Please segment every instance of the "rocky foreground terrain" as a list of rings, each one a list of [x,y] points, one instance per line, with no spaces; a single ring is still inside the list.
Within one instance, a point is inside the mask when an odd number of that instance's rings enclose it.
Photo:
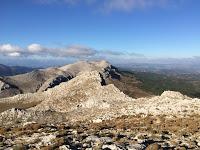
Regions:
[[[114,74],[103,67],[97,69],[86,69],[82,71],[77,71],[73,78],[45,90],[39,90],[33,93],[20,94],[12,97],[0,98],[0,107],[1,111],[0,116],[0,145],[1,149],[42,149],[46,150],[53,149],[95,149],[116,150],[120,149],[129,150],[141,150],[145,149],[149,150],[168,149],[200,149],[200,99],[187,97],[178,92],[166,91],[160,96],[150,96],[139,98],[132,98],[122,92],[113,84],[106,84],[108,79],[111,77],[119,80],[119,74]],[[63,68],[69,70],[69,66]]]

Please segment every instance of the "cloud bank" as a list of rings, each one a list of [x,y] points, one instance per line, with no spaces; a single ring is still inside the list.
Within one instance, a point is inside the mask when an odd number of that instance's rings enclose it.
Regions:
[[[55,47],[49,47],[43,46],[39,44],[35,43],[33,43],[23,48],[23,47],[18,46],[10,44],[1,44],[0,47],[0,55],[4,56],[15,57],[46,57],[59,58],[57,57],[64,58],[97,58],[95,59],[102,58],[110,58],[131,57],[131,58],[138,57],[144,57],[143,55],[135,53],[128,53],[111,50],[97,50],[93,48],[87,47],[89,46],[77,45],[71,45],[64,47],[59,47],[53,48]]]
[[[21,55],[20,50],[21,52],[21,48],[17,46],[9,44],[4,44],[0,45],[0,53],[4,55],[11,56],[20,56]]]
[[[0,45],[0,54],[6,56],[18,57],[22,56],[31,56],[35,55],[36,56],[44,56],[61,57],[83,57],[92,56],[96,54],[97,53],[95,49],[84,46],[78,45],[71,45],[66,47],[56,48],[46,47],[36,43],[33,43],[24,48],[15,45],[9,44],[4,44]]]
[[[200,58],[199,56],[188,58],[153,58],[147,57],[141,54],[132,52],[131,51],[127,52],[124,50],[119,51],[115,50],[98,50],[87,46],[79,45],[71,45],[64,47],[47,47],[37,43],[30,44],[25,47],[20,46],[11,44],[0,44],[0,63],[11,65],[22,65],[29,66],[38,67],[52,66],[63,65],[67,63],[71,63],[78,60],[106,60],[115,64],[120,65],[118,64],[128,65],[137,63],[158,64],[178,64],[182,65],[189,64],[195,65],[194,64],[200,65]]]

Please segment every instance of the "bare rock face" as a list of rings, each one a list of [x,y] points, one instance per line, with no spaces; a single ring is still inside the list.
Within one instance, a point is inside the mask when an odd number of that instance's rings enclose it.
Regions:
[[[184,99],[189,97],[183,95],[179,92],[169,91],[164,91],[161,95],[161,97],[165,98],[178,99]]]
[[[56,118],[52,115],[61,116],[60,122],[64,117],[64,119],[72,122],[76,121],[91,120],[105,120],[114,118],[119,117],[123,115],[135,115],[139,114],[150,115],[155,115],[182,116],[189,116],[193,114],[200,114],[200,100],[187,97],[178,92],[166,91],[160,96],[156,96],[149,98],[144,98],[134,99],[129,97],[122,92],[112,84],[102,86],[103,78],[100,72],[96,71],[92,71],[88,72],[83,72],[79,73],[76,77],[72,79],[67,82],[64,82],[53,88],[48,89],[47,91],[34,93],[24,94],[18,95],[13,97],[1,99],[0,104],[1,112],[13,108],[19,108],[25,110],[27,115],[23,114],[27,120],[36,121],[41,120],[48,114],[49,118]],[[4,112],[0,114],[0,117],[6,118]],[[16,120],[16,115],[12,115]],[[7,115],[10,113],[7,111]]]
[[[72,79],[74,77],[69,76],[59,75],[55,77],[53,77],[49,79],[39,88],[38,92],[40,92],[48,90],[50,88],[52,88],[58,85],[63,82],[66,82]]]
[[[19,119],[19,118],[23,120],[23,121],[27,121],[27,117],[28,119],[27,114],[28,114],[25,110],[13,108],[8,110],[7,110],[3,112],[0,116],[0,120],[3,122],[6,122],[8,124],[12,124],[13,120],[18,121],[16,120],[14,119]]]
[[[93,72],[84,72],[80,74],[75,78],[71,80],[66,83],[63,83],[56,87],[45,92],[44,93],[47,97],[45,101],[43,101],[38,105],[34,108],[37,110],[51,110],[59,112],[67,112],[78,109],[83,108],[92,108],[96,107],[101,108],[108,108],[110,107],[110,103],[112,103],[116,101],[122,101],[126,98],[128,98],[126,95],[119,91],[116,87],[112,85],[102,86],[102,80],[100,73],[96,71],[91,71]]]
[[[11,86],[2,81],[0,81],[0,90],[1,90],[7,89]]]
[[[160,96],[155,96],[151,98],[142,98],[138,99],[137,103],[137,107],[135,108],[135,112],[140,113],[158,115],[166,115],[182,116],[194,114],[199,114],[200,112],[200,99],[194,98],[190,98],[181,94],[182,93],[170,91],[166,91]]]
[[[19,88],[15,86],[5,82],[1,77],[0,79],[0,98],[11,96],[13,96],[21,93],[20,89]]]
[[[105,110],[109,111],[109,109],[120,103],[125,100],[132,100],[127,96],[118,90],[115,86],[111,85],[102,86],[102,81],[103,81],[102,77],[100,73],[96,71],[90,72],[84,72],[80,73],[77,77],[67,82],[62,83],[59,85],[53,88],[43,92],[31,93],[27,94],[23,94],[8,98],[1,99],[0,104],[1,108],[5,108],[7,109],[12,108],[18,106],[17,108],[23,109],[27,109],[27,113],[34,114],[34,112],[46,112],[69,113],[72,119],[75,114],[82,111],[86,113],[81,114],[80,117],[74,120],[79,120],[83,115],[87,116],[87,111],[92,111],[88,115],[93,115],[95,109],[99,110]],[[2,113],[3,117],[6,114]],[[102,112],[100,111],[97,114]],[[6,107],[3,106],[6,105]]]

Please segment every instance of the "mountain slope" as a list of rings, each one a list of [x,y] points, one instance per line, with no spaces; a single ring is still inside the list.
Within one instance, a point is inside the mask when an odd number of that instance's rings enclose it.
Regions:
[[[98,63],[99,62],[87,62],[81,61],[72,65],[68,65],[58,68],[53,68],[41,69],[33,71],[29,73],[6,77],[2,78],[2,82],[13,85],[18,88],[18,90],[22,93],[33,93],[39,91],[44,91],[55,86],[61,84],[59,83],[63,82],[67,81],[76,76],[79,72],[84,71],[88,71],[97,70],[102,72],[102,74],[105,70],[107,68],[111,69],[111,67],[107,62],[103,61]],[[15,95],[10,91],[14,91],[13,90],[12,86],[8,89],[11,94],[10,96],[11,96]],[[4,92],[2,88],[1,93],[3,92]],[[2,94],[0,94],[1,97],[3,97]]]
[[[76,76],[67,82],[63,82],[47,90],[33,93],[21,94],[11,97],[0,99],[0,137],[3,149],[10,147],[20,148],[41,149],[84,149],[89,148],[106,149],[137,149],[139,150],[156,148],[157,149],[181,149],[182,147],[186,149],[199,149],[200,145],[199,130],[200,126],[199,122],[200,118],[200,99],[187,97],[178,92],[166,91],[160,96],[145,97],[136,99],[129,97],[112,84],[105,84],[106,80],[100,71],[94,71],[86,71],[78,73]],[[6,83],[1,84],[2,88],[7,87]]]
[[[34,70],[34,68],[25,67],[19,66],[8,66],[0,64],[0,76],[10,76],[20,74],[29,72]]]
[[[90,62],[86,61],[80,61],[73,64],[66,65],[61,67],[53,68],[41,69],[37,70],[24,74],[14,76],[4,77],[1,80],[1,81],[14,86],[15,88],[11,86],[5,90],[6,89],[0,89],[0,97],[6,97],[15,95],[21,93],[29,93],[40,92],[45,91],[58,85],[63,82],[66,82],[77,76],[80,72],[90,71],[94,71],[95,70],[101,73],[101,74],[104,79],[105,80],[101,83],[104,84],[108,84],[112,83],[116,86],[121,90],[130,96],[135,97],[149,96],[150,94],[141,90],[137,88],[138,84],[138,80],[137,82],[136,79],[126,76],[122,75],[117,69],[107,62],[105,61],[94,61]],[[18,92],[15,91],[17,90]]]
[[[200,114],[200,99],[193,99],[183,95],[177,92],[171,92],[169,91],[165,92],[160,96],[156,96],[149,98],[144,98],[134,99],[129,97],[122,92],[112,84],[102,86],[103,77],[96,71],[91,72],[84,72],[78,75],[78,76],[67,82],[62,83],[59,85],[46,91],[42,92],[23,94],[8,98],[1,99],[0,104],[1,112],[4,111],[0,116],[1,123],[9,123],[8,119],[9,120],[21,120],[25,121],[29,120],[36,121],[45,121],[44,117],[48,112],[50,116],[58,114],[65,119],[57,120],[61,118],[50,117],[51,119],[46,118],[46,121],[56,122],[59,121],[68,121],[72,122],[76,121],[91,120],[101,119],[104,120],[119,117],[123,115],[135,115],[139,114],[152,115],[166,115],[187,116],[198,114]],[[15,110],[10,111],[11,108],[16,108],[21,110]],[[20,116],[20,114],[22,108],[22,112]]]

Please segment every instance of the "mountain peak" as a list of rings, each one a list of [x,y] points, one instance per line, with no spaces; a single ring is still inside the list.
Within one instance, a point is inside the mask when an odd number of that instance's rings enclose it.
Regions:
[[[91,71],[96,70],[101,71],[111,66],[112,65],[107,62],[108,61],[103,60],[101,61],[79,61],[75,63],[66,65],[59,68],[61,70],[66,71],[68,70],[69,72],[69,70],[74,74],[78,73],[76,72],[87,71]]]

